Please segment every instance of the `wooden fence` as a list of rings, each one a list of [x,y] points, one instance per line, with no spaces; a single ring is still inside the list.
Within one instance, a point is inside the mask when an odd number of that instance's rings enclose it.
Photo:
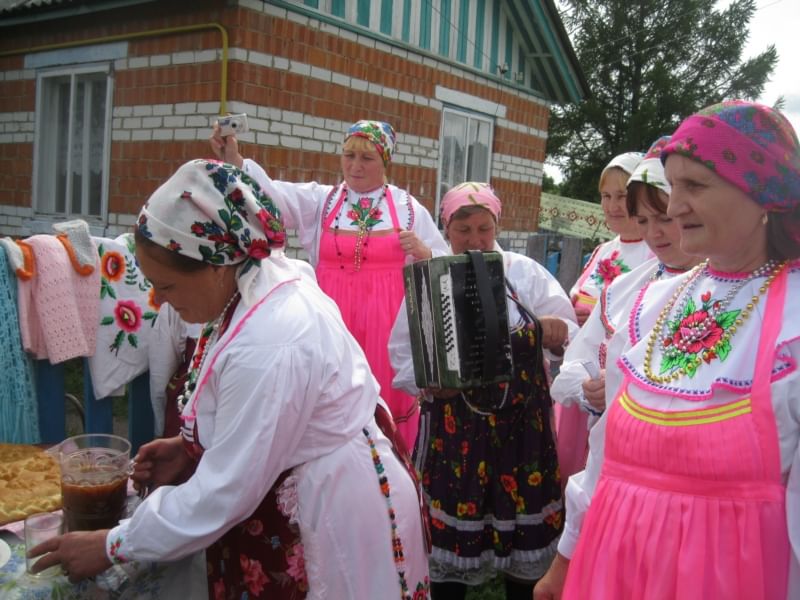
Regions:
[[[66,438],[66,413],[67,393],[65,381],[66,368],[64,364],[51,365],[48,360],[37,360],[35,364],[35,383],[39,412],[39,428],[42,443],[55,444]],[[128,434],[132,447],[132,456],[138,450],[139,446],[153,439],[154,435],[153,411],[150,400],[148,373],[139,376],[126,386]],[[113,398],[95,399],[87,362],[83,362],[83,427],[85,433],[113,433],[113,416],[112,412]]]

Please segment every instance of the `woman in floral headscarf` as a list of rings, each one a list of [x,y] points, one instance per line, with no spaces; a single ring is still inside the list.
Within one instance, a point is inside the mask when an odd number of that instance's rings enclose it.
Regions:
[[[578,331],[570,301],[557,281],[547,270],[526,256],[502,250],[495,241],[502,203],[487,183],[469,182],[451,188],[442,198],[442,219],[454,255],[470,250],[501,252],[505,276],[510,340],[514,369],[511,383],[463,390],[427,390],[414,457],[430,507],[432,548],[430,564],[433,600],[456,600],[465,598],[468,587],[478,585],[500,573],[504,575],[507,600],[530,599],[534,582],[543,575],[555,552],[557,539],[563,525],[562,493],[551,423],[551,404],[543,353],[561,350],[568,337]],[[407,312],[401,309],[390,340],[390,355],[397,372],[393,383],[416,394]]]
[[[606,385],[618,391],[590,436],[590,457],[585,471],[571,478],[567,487],[567,524],[556,559],[534,594],[536,599],[781,600],[800,597],[800,403],[797,395],[800,324],[790,298],[800,295],[800,144],[789,122],[777,110],[752,102],[731,101],[713,105],[684,120],[661,153],[672,188],[667,214],[681,226],[681,250],[707,259],[684,275],[649,284],[637,297],[624,332],[627,338],[615,374],[608,370]]]
[[[150,197],[137,219],[137,259],[160,301],[169,303],[185,322],[205,322],[182,396],[182,435],[145,444],[135,457],[134,482],[152,491],[131,517],[110,530],[68,533],[33,550],[33,554],[50,553],[35,564],[43,568],[60,562],[73,581],[94,575],[114,563],[131,560],[170,561],[206,548],[210,599],[386,598],[421,599],[428,595],[426,552],[419,501],[413,477],[393,453],[391,441],[376,421],[382,420],[377,387],[360,348],[345,328],[335,304],[318,289],[309,265],[283,256],[284,229],[276,208],[255,182],[232,165],[198,159],[184,165]]]
[[[217,127],[211,139],[212,149],[221,157],[252,175],[275,201],[284,216],[287,228],[298,230],[300,240],[315,268],[320,287],[337,302],[346,325],[363,349],[407,448],[412,448],[417,434],[418,406],[415,398],[391,387],[392,373],[387,350],[388,338],[403,296],[402,268],[409,261],[447,254],[447,247],[429,212],[410,193],[386,182],[386,172],[395,150],[396,135],[389,123],[363,120],[352,125],[345,135],[341,158],[343,181],[335,186],[312,183],[289,183],[271,179],[258,164],[239,155],[235,137],[222,138]]]

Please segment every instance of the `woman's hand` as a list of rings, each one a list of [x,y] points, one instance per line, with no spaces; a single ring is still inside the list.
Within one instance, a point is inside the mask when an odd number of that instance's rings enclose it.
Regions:
[[[563,590],[570,561],[558,552],[549,569],[536,585],[534,589],[533,600],[560,600]]]
[[[580,306],[574,306],[577,322],[580,327],[586,322],[591,313],[590,309],[582,305]]]
[[[410,255],[416,260],[428,259],[432,257],[432,250],[423,242],[417,236],[413,231],[404,230],[399,232],[399,235],[401,247],[406,255]]]
[[[582,388],[584,396],[593,409],[602,413],[605,409],[605,369],[600,370],[600,377],[596,379],[587,379],[583,381]]]
[[[237,138],[233,135],[223,137],[220,132],[219,124],[215,122],[213,128],[212,134],[209,139],[211,148],[217,158],[225,162],[232,164],[241,170],[243,164],[243,158],[239,152]]]
[[[551,316],[544,316],[539,318],[542,331],[542,346],[558,356],[562,355],[564,351],[564,345],[568,339],[568,327],[565,321],[559,317]]]
[[[28,553],[29,558],[44,555],[31,568],[32,573],[37,573],[49,567],[60,564],[65,573],[73,584],[85,578],[96,575],[104,571],[112,565],[106,554],[105,546],[108,529],[88,532],[81,531],[69,533],[53,538],[34,547]]]
[[[149,490],[162,485],[177,484],[181,483],[190,477],[196,463],[185,451],[181,436],[176,436],[171,438],[158,439],[142,446],[134,458],[134,467],[131,478],[137,491],[143,487]]]

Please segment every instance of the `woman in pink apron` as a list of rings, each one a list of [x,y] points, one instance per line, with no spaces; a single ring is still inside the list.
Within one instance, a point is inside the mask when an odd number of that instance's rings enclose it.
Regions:
[[[628,180],[643,158],[643,154],[636,152],[627,152],[614,157],[602,171],[598,186],[606,224],[616,237],[596,247],[578,279],[569,292],[576,314],[578,325],[583,326],[600,298],[603,291],[618,277],[633,270],[654,256],[640,234],[636,222],[631,217],[626,204],[627,193],[626,188]],[[588,425],[588,416],[576,404],[565,406],[557,404],[554,411],[556,421],[559,459],[563,481],[584,467],[586,457],[586,433]]]
[[[797,398],[800,325],[791,302],[800,292],[800,146],[790,123],[776,110],[751,102],[727,101],[707,108],[684,120],[661,154],[672,189],[668,213],[681,227],[681,249],[708,259],[684,275],[647,285],[636,299],[624,330],[623,350],[612,380],[607,372],[607,389],[614,390],[610,406],[590,435],[591,454],[585,471],[573,477],[567,487],[567,522],[556,559],[534,594],[536,600],[589,598],[596,599],[783,600],[800,596],[800,406]]]
[[[659,154],[669,140],[669,136],[664,136],[655,141],[628,178],[626,208],[645,243],[656,256],[617,278],[601,292],[598,305],[567,347],[562,364],[551,388],[552,398],[567,411],[576,412],[579,407],[584,414],[580,419],[566,420],[563,412],[558,441],[559,462],[564,484],[570,476],[584,469],[587,460],[589,430],[605,407],[605,374],[609,343],[617,328],[625,325],[632,301],[639,290],[650,282],[679,275],[703,260],[685,253],[680,250],[680,229],[677,223],[666,216],[670,187],[666,179]],[[613,367],[613,358],[607,362]]]
[[[216,130],[211,140],[213,149],[254,178],[277,205],[288,228],[297,230],[299,239],[316,271],[319,285],[339,306],[345,324],[364,350],[372,371],[380,386],[381,396],[387,403],[406,447],[413,448],[417,433],[419,409],[415,398],[390,386],[393,375],[387,349],[389,335],[404,295],[402,269],[407,262],[450,253],[429,212],[410,193],[386,182],[386,171],[395,148],[396,134],[390,124],[374,121],[360,121],[348,128],[342,149],[341,162],[344,181],[335,186],[307,183],[300,184],[273,180],[256,162],[240,157],[233,137],[222,139]]]

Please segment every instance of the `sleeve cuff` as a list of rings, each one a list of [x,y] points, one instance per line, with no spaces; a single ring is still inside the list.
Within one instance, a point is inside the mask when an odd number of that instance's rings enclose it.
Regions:
[[[569,522],[567,522],[558,544],[558,552],[566,558],[571,559],[574,553],[577,544],[579,532],[570,527]]]
[[[128,550],[124,541],[124,534],[126,529],[123,525],[119,525],[109,530],[106,539],[106,554],[108,559],[114,564],[123,564],[129,562],[129,558],[127,555]]]

